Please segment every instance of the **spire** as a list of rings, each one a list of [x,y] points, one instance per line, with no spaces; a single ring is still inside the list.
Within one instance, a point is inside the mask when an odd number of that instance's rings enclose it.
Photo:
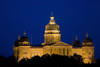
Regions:
[[[23,35],[26,36],[26,34],[25,29]]]
[[[88,38],[88,31],[86,34],[86,38]]]
[[[20,35],[18,33],[18,40],[20,40]]]
[[[51,12],[51,17],[53,17],[53,12]]]
[[[51,12],[51,16],[50,19],[53,20],[54,20],[53,13],[54,12]]]
[[[76,40],[78,40],[77,34],[76,36]]]
[[[31,46],[32,44],[32,33],[31,35]]]
[[[51,24],[55,24],[55,21],[53,16],[53,12],[51,12],[50,23]]]

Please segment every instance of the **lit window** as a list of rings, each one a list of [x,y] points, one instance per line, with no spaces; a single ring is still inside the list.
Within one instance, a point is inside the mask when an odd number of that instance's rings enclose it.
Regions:
[[[89,60],[91,57],[92,56],[88,56]]]
[[[34,53],[32,53],[32,56],[34,56]]]
[[[89,50],[88,54],[91,55],[91,51]]]
[[[27,54],[27,51],[25,50],[24,49],[23,54]]]

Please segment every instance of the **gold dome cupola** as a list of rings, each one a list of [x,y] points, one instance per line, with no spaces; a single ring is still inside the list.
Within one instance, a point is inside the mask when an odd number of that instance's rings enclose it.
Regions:
[[[56,43],[60,41],[61,36],[60,32],[59,25],[57,25],[54,19],[53,13],[51,13],[50,21],[45,27],[44,41],[46,41],[41,45],[51,45]]]
[[[45,30],[45,31],[52,30],[58,30],[59,32],[59,25],[56,24],[54,18],[53,13],[51,13],[50,22],[46,25]]]

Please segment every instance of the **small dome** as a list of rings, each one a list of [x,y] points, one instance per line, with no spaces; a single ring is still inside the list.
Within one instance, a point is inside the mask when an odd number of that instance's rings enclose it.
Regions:
[[[20,40],[16,40],[14,44],[16,45],[14,46],[19,46],[19,44]]]
[[[24,37],[21,37],[20,41],[23,42],[24,41],[28,41],[29,43],[29,40],[27,36],[22,36]]]
[[[85,43],[92,42],[92,40],[88,37],[89,38],[86,38],[82,41]]]
[[[88,37],[88,33],[87,32],[86,37],[83,41],[83,46],[93,46],[93,44],[91,38]]]
[[[83,41],[83,46],[93,46],[92,40],[89,38],[85,38]]]
[[[73,47],[78,48],[76,47],[81,47],[81,42],[79,41],[77,36],[76,35],[76,39],[73,44]]]
[[[81,42],[77,40],[75,42],[74,40],[73,47],[81,47]]]

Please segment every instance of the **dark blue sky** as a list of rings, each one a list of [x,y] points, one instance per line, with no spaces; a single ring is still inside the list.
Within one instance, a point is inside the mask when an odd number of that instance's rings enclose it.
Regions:
[[[18,34],[19,33],[22,37],[23,35],[24,30],[26,30],[27,35],[31,40],[31,35],[32,33],[33,43],[34,44],[40,44],[44,42],[44,35],[45,25],[49,23],[51,11],[52,12],[54,13],[55,20],[58,25],[60,25],[61,35],[62,41],[66,43],[72,44],[74,42],[76,34],[78,37],[82,44],[83,39],[84,39],[87,32],[89,33],[89,36],[93,41],[95,48],[95,56],[96,58],[100,58],[100,22],[100,0],[0,0],[0,54],[7,57],[13,55],[13,48],[14,42],[17,38]]]

